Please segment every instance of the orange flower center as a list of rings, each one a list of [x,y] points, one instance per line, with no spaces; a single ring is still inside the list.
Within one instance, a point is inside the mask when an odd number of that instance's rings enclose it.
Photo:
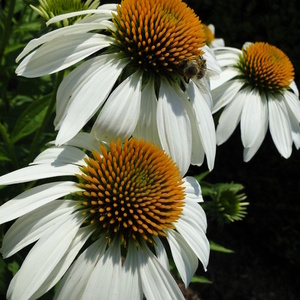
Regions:
[[[192,9],[188,8],[186,4],[179,0],[123,0],[117,9],[117,14],[113,16],[113,21],[116,27],[116,31],[112,33],[117,42],[118,48],[129,56],[136,67],[142,67],[144,71],[156,72],[165,75],[170,75],[174,70],[177,71],[177,65],[186,60],[198,59],[203,52],[200,48],[205,45],[205,35],[201,22]]]
[[[179,169],[167,154],[151,143],[133,138],[124,142],[123,148],[119,138],[116,145],[112,141],[108,152],[104,146],[100,146],[101,154],[95,150],[92,157],[86,159],[86,166],[82,167],[82,174],[78,175],[79,185],[85,191],[78,194],[80,203],[88,222],[95,226],[97,234],[105,234],[110,242],[117,236],[121,239],[124,245],[128,244],[128,240],[132,239],[138,243],[144,240],[152,244],[154,243],[153,237],[158,235],[165,236],[165,229],[174,228],[173,224],[180,217],[184,204],[185,194]]]
[[[288,57],[279,49],[277,47],[261,42],[257,42],[244,49],[238,65],[238,67],[242,72],[249,84],[254,87],[259,89],[261,91],[272,93],[280,92],[284,89],[288,89],[290,84],[294,79],[294,69],[292,64]]]

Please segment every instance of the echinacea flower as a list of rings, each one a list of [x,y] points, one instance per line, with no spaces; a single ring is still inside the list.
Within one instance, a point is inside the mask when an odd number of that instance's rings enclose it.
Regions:
[[[55,126],[59,130],[56,141],[57,145],[61,145],[76,135],[91,118],[100,110],[92,129],[93,134],[100,140],[113,137],[135,136],[144,138],[160,145],[176,162],[184,174],[190,164],[201,165],[206,154],[208,169],[213,169],[216,148],[215,137],[215,128],[211,112],[212,102],[209,85],[209,77],[221,71],[210,48],[204,44],[206,38],[201,22],[192,9],[180,0],[169,1],[147,0],[123,0],[120,5],[103,5],[97,10],[89,10],[85,12],[76,12],[53,18],[50,22],[57,22],[67,18],[85,14],[95,14],[68,26],[53,31],[29,42],[16,61],[22,60],[16,71],[19,76],[36,77],[57,72],[73,65],[92,55],[93,57],[84,62],[65,77],[58,90]]]
[[[223,38],[216,38],[215,35],[215,26],[212,24],[208,24],[210,25],[203,24],[205,33],[206,35],[206,44],[211,48],[223,47],[225,46],[225,42]]]
[[[67,145],[50,147],[39,155],[29,166],[0,177],[0,185],[6,185],[34,181],[48,178],[52,181],[31,188],[0,206],[0,224],[17,219],[4,236],[2,250],[4,258],[9,257],[30,244],[35,243],[11,282],[7,294],[7,299],[36,299],[48,291],[62,278],[55,299],[142,299],[144,295],[148,300],[165,299],[184,299],[179,288],[169,270],[169,262],[166,248],[167,244],[182,279],[187,287],[197,267],[199,259],[206,269],[209,255],[209,244],[205,234],[206,228],[206,215],[199,204],[202,200],[200,184],[192,177],[182,177],[177,166],[165,152],[149,142],[135,138],[128,139],[122,144],[120,139],[109,144],[99,144],[89,135],[79,132]]]
[[[300,103],[298,90],[294,81],[294,69],[290,60],[280,49],[267,43],[259,42],[254,43],[247,43],[242,50],[227,47],[214,49],[216,56],[223,70],[219,79],[211,82],[212,86],[212,93],[214,104],[213,113],[223,108],[225,109],[221,113],[217,129],[217,144],[220,145],[228,139],[240,121],[241,137],[242,143],[244,147],[244,161],[249,161],[258,150],[264,139],[268,128],[277,149],[284,158],[288,158],[291,155],[293,143],[298,150],[300,146]]]

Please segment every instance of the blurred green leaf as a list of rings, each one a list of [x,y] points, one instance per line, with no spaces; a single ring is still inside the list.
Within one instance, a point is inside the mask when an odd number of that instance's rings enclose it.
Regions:
[[[14,262],[9,263],[7,267],[10,272],[11,270],[12,275],[14,276],[17,272],[19,269],[19,265],[16,261],[12,261]]]
[[[26,136],[27,136],[35,131],[39,127],[42,122],[48,107],[50,100],[50,96],[46,96],[41,99],[33,102],[32,102],[23,113],[22,113],[17,121],[12,133],[12,138],[13,142],[16,142]]]
[[[0,146],[0,161],[9,161],[11,160],[9,156],[9,155],[4,148]]]
[[[203,276],[194,276],[191,281],[191,282],[195,283],[210,284],[213,282],[211,281],[207,278]]]
[[[226,248],[223,246],[216,243],[212,241],[210,241],[210,248],[213,252],[214,251],[225,253],[234,253],[234,251],[230,249]]]
[[[0,257],[0,291],[4,291],[6,290],[6,286],[5,283],[7,275],[5,271],[6,271],[6,265],[2,257]]]

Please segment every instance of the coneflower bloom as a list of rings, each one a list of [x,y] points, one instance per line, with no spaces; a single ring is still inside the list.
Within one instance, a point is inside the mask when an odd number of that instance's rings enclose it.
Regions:
[[[204,25],[204,29],[206,36],[206,44],[211,48],[223,47],[225,46],[225,42],[223,38],[216,38],[215,35],[215,26],[212,24],[207,25],[203,24]]]
[[[179,168],[166,153],[151,143],[135,138],[113,141],[108,144],[96,142],[90,135],[80,133],[63,146],[52,146],[40,154],[29,166],[0,177],[0,185],[23,183],[47,178],[52,180],[27,190],[4,204],[0,208],[0,224],[17,219],[5,234],[1,251],[4,257],[9,257],[30,244],[35,243],[11,282],[7,294],[7,299],[37,299],[49,290],[62,278],[55,299],[142,299],[144,295],[148,300],[165,299],[184,299],[178,286],[170,273],[167,251],[171,253],[179,273],[187,287],[198,266],[198,258],[206,269],[209,256],[209,244],[205,234],[206,228],[206,215],[199,204],[202,200],[200,184],[192,177],[182,177]]]
[[[120,5],[104,5],[95,10],[76,12],[53,18],[50,22],[57,22],[69,17],[73,17],[84,14],[95,14],[68,26],[52,31],[37,39],[32,40],[18,57],[16,61],[22,60],[16,71],[19,76],[36,77],[56,72],[69,67],[88,57],[94,55],[72,71],[62,82],[57,93],[57,112],[55,123],[58,133],[56,141],[57,145],[61,145],[77,134],[94,114],[100,111],[92,129],[93,134],[100,140],[104,138],[133,136],[142,137],[160,145],[176,162],[184,173],[190,164],[202,165],[206,154],[208,168],[213,169],[216,148],[215,137],[215,129],[211,113],[212,103],[209,85],[209,77],[221,71],[209,47],[205,45],[206,37],[201,22],[192,9],[180,0],[169,1],[147,0],[123,0]]]
[[[213,113],[223,108],[225,109],[221,113],[217,129],[217,144],[219,145],[225,142],[230,136],[240,121],[241,137],[244,148],[244,160],[249,161],[258,150],[264,139],[268,128],[277,149],[284,158],[288,158],[291,154],[293,142],[298,150],[300,146],[300,108],[299,93],[294,81],[294,69],[290,60],[280,49],[267,43],[259,42],[245,44],[242,51],[237,49],[225,47],[214,49],[217,59],[223,70],[218,80],[212,81],[212,93],[214,104]]]

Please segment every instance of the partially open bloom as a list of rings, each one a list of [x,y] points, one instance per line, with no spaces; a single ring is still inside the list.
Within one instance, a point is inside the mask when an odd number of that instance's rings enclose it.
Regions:
[[[274,46],[261,42],[246,44],[242,50],[225,47],[216,49],[215,54],[223,70],[219,79],[212,82],[212,93],[214,104],[213,113],[224,108],[219,119],[219,123],[217,129],[217,141],[218,145],[224,143],[230,136],[240,121],[241,137],[244,148],[244,160],[249,161],[257,151],[262,143],[269,127],[273,141],[279,152],[285,159],[291,155],[293,142],[298,150],[300,146],[300,108],[299,93],[294,81],[294,71],[292,63],[289,59],[281,50]]]
[[[205,234],[206,228],[206,216],[199,203],[202,199],[200,186],[193,177],[182,178],[179,168],[166,153],[151,143],[136,138],[126,139],[124,143],[119,139],[115,142],[100,145],[89,135],[80,133],[63,146],[53,146],[41,153],[29,166],[0,177],[0,185],[5,185],[51,178],[50,182],[41,184],[26,191],[2,205],[0,209],[0,224],[17,219],[4,236],[1,252],[5,258],[14,254],[30,244],[35,243],[29,252],[20,269],[12,280],[7,293],[7,299],[37,299],[51,288],[62,278],[56,295],[56,299],[142,299],[144,295],[148,299],[184,299],[169,270],[169,262],[165,247],[167,242],[177,268],[185,284],[188,285],[197,268],[199,258],[206,269],[209,255],[209,244]]]
[[[109,137],[124,137],[133,135],[145,138],[159,144],[176,162],[184,173],[190,164],[202,165],[206,154],[208,168],[213,169],[215,154],[215,130],[211,111],[212,103],[208,78],[221,71],[209,47],[205,45],[206,36],[201,22],[192,9],[180,0],[169,1],[147,0],[123,0],[120,5],[103,5],[97,10],[89,10],[85,12],[93,15],[77,22],[73,25],[58,29],[30,42],[16,60],[22,60],[16,71],[19,76],[35,77],[60,71],[75,64],[89,56],[94,56],[69,73],[63,81],[57,93],[57,113],[55,124],[58,134],[56,141],[57,145],[63,144],[77,134],[94,114],[101,110],[92,129],[93,134],[100,140]],[[49,22],[56,22],[66,18],[80,15],[84,12],[76,12],[54,18]]]
[[[225,42],[223,38],[216,38],[215,35],[215,26],[212,24],[207,25],[203,24],[204,25],[204,29],[206,36],[206,44],[211,48],[223,47],[225,46]]]
[[[100,5],[100,0],[89,0],[85,1],[79,0],[39,0],[39,6],[37,7],[31,5],[32,9],[33,9],[47,21],[56,16],[59,15],[76,11],[91,9],[95,9]],[[55,25],[58,27],[67,26],[81,19],[81,16],[70,19],[66,19],[61,22],[57,22]]]

